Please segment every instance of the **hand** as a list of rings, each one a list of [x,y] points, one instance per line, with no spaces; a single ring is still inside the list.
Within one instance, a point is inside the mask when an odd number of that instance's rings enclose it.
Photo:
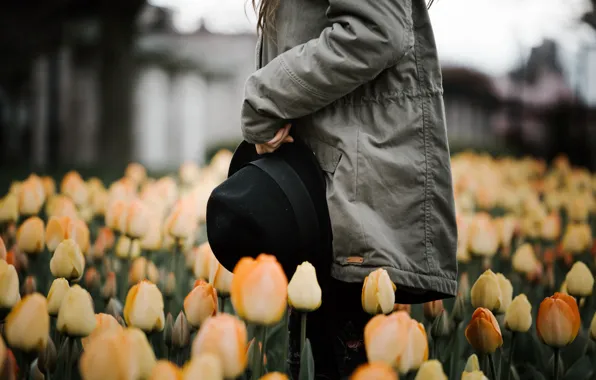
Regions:
[[[291,124],[287,124],[287,125],[280,129],[273,138],[273,139],[266,143],[262,144],[257,144],[255,145],[257,153],[260,155],[273,152],[277,150],[283,143],[291,143],[295,140],[289,135]]]

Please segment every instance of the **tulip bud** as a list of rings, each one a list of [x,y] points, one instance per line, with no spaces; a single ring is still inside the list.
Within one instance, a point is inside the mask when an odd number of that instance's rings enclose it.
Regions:
[[[213,257],[210,263],[209,282],[214,286],[217,291],[218,295],[223,297],[229,295],[232,286],[233,274],[225,268]]]
[[[81,339],[81,342],[84,350],[90,343],[90,342],[102,335],[108,333],[119,333],[123,331],[122,327],[115,317],[109,314],[99,313],[95,315],[96,325],[92,332],[88,336]]]
[[[91,267],[85,272],[84,279],[85,287],[90,290],[94,290],[100,286],[101,278],[101,277],[98,271],[93,267]]]
[[[156,331],[163,331],[165,319],[164,312],[164,304],[163,297],[156,285],[144,280],[131,287],[126,298],[124,310],[124,318],[128,326],[134,326],[147,332]]]
[[[82,378],[86,380],[104,380],[108,379],[131,380],[136,380],[141,378],[140,373],[140,365],[135,347],[128,341],[124,333],[119,334],[103,334],[96,339],[91,340],[84,350],[80,358],[80,373]]]
[[[498,277],[489,269],[480,276],[474,284],[471,290],[471,297],[472,305],[477,308],[482,307],[491,310],[497,310],[500,308],[502,297]]]
[[[369,380],[376,379],[395,380],[399,380],[397,375],[391,366],[381,361],[376,361],[378,362],[364,363],[357,367],[350,377],[350,380]]]
[[[38,359],[37,366],[42,374],[46,375],[55,371],[57,364],[57,351],[54,342],[49,336],[48,339],[47,344],[44,350],[40,351]]]
[[[198,279],[208,280],[210,271],[211,261],[217,261],[212,251],[208,242],[205,242],[198,247],[196,251],[196,255],[193,268],[195,277]]]
[[[69,284],[67,280],[63,278],[58,278],[53,281],[48,293],[47,299],[48,305],[48,311],[49,315],[53,316],[57,316],[63,299],[67,292],[70,288]]]
[[[232,282],[231,300],[235,310],[240,317],[254,323],[265,325],[272,325],[282,319],[287,307],[287,291],[288,283],[284,271],[273,255],[260,254],[256,260],[248,257],[242,258],[235,267]]]
[[[489,354],[493,353],[503,344],[503,340],[500,328],[498,323],[491,311],[485,308],[477,308],[475,312],[473,313],[472,318],[465,331],[466,338],[472,347],[478,352],[482,354]]]
[[[107,274],[105,283],[101,291],[101,294],[104,299],[107,300],[111,298],[115,298],[117,293],[117,285],[116,276],[114,272],[108,272]]]
[[[9,264],[5,260],[0,260],[0,309],[11,309],[20,299],[18,275],[14,266]]]
[[[164,340],[167,346],[170,347],[172,346],[172,342],[173,334],[174,323],[172,314],[168,312],[165,322],[164,330],[163,332]]]
[[[459,324],[460,323],[465,319],[466,313],[466,305],[464,297],[460,294],[458,294],[455,301],[452,312],[452,316],[454,321]]]
[[[410,316],[411,314],[411,305],[409,304],[398,304],[396,303],[393,308],[393,311],[402,311],[407,312]]]
[[[3,198],[0,199],[0,223],[13,223],[19,220],[19,214],[18,199],[16,195],[12,194],[8,194]]]
[[[466,365],[464,369],[464,372],[470,372],[479,371],[480,367],[479,360],[476,354],[472,354],[468,359],[466,363]]]
[[[431,328],[431,336],[438,338],[445,337],[449,336],[452,330],[451,320],[449,319],[447,311],[442,309],[438,317],[434,321]]]
[[[192,345],[192,354],[193,358],[207,354],[215,354],[221,362],[224,376],[227,378],[234,378],[243,373],[247,363],[246,351],[247,343],[247,333],[245,324],[234,316],[222,313],[208,319],[203,325],[199,331]]]
[[[538,312],[536,323],[537,334],[540,340],[547,345],[556,348],[561,348],[566,346],[573,342],[577,336],[581,323],[578,306],[575,299],[571,296],[560,293],[555,293],[554,296],[545,298],[540,305]]]
[[[178,316],[175,321],[172,333],[172,346],[179,348],[184,348],[189,344],[190,340],[190,328],[187,320],[183,312],[180,312]]]
[[[183,370],[183,380],[194,380],[198,378],[202,380],[220,380],[224,378],[224,372],[222,362],[218,355],[210,353],[204,353],[197,356],[192,357],[190,361],[186,365]]]
[[[496,275],[499,284],[499,288],[501,293],[501,298],[500,305],[497,311],[500,314],[504,314],[507,310],[512,301],[513,291],[513,287],[510,281],[501,273],[497,273]]]
[[[73,337],[84,337],[89,335],[94,329],[97,323],[94,312],[93,305],[93,301],[89,293],[78,285],[74,285],[66,293],[60,307],[58,315],[56,327],[60,332]]]
[[[525,294],[520,294],[514,298],[507,310],[505,316],[505,326],[508,330],[516,332],[526,332],[530,329],[532,322],[532,318],[531,309],[532,307]]]
[[[518,248],[513,256],[512,261],[512,266],[515,271],[531,276],[537,272],[541,270],[541,264],[536,257],[534,250],[529,243],[525,243]]]
[[[38,352],[45,348],[49,335],[49,317],[46,298],[37,292],[26,296],[15,305],[7,317],[5,322],[4,333],[8,344],[13,348],[19,349],[26,352]]]
[[[312,311],[316,310],[320,307],[322,300],[322,292],[317,280],[316,271],[313,265],[308,262],[304,262],[298,266],[288,285],[288,302],[290,306],[298,310],[305,311]]]
[[[44,237],[45,233],[44,228],[44,222],[39,217],[35,216],[27,219],[19,228],[17,232],[17,245],[21,251],[27,254],[38,254],[42,252],[44,248]]]
[[[418,371],[416,375],[415,380],[446,380],[448,379],[443,370],[442,364],[437,360],[430,360],[423,363]]]
[[[0,260],[6,260],[7,254],[7,252],[6,247],[2,238],[1,236],[0,238]]]
[[[570,295],[578,298],[592,295],[594,284],[594,277],[588,267],[582,262],[576,262],[566,276],[567,289]]]
[[[166,278],[165,277],[165,282],[163,285],[164,295],[167,297],[172,297],[176,291],[176,280],[175,275],[173,272],[169,272]]]
[[[425,303],[424,303],[423,307],[423,311],[425,318],[429,321],[434,321],[441,313],[444,309],[442,300],[437,300]]]
[[[482,371],[478,370],[476,371],[470,372],[466,372],[462,373],[462,375],[461,380],[489,380],[484,374]]]
[[[188,294],[184,301],[184,310],[189,323],[194,327],[198,328],[209,318],[217,314],[218,308],[218,301],[216,289],[211,285],[202,280],[197,280],[197,283],[193,290]]]
[[[129,284],[135,284],[143,280],[147,279],[151,282],[156,283],[159,279],[159,273],[157,268],[151,260],[148,265],[146,257],[137,257],[133,262],[129,274]]]
[[[50,268],[51,272],[54,277],[62,277],[71,280],[76,280],[82,277],[85,267],[85,259],[78,244],[73,239],[68,239],[61,242],[56,249],[50,261]]]
[[[361,296],[362,307],[368,314],[387,314],[391,312],[395,303],[395,294],[396,286],[390,279],[385,269],[379,268],[368,275],[364,281]]]
[[[116,247],[116,256],[122,259],[133,259],[139,257],[141,253],[139,240],[132,240],[122,234],[118,240]]]
[[[21,290],[22,295],[27,295],[35,293],[37,290],[37,284],[34,276],[27,276],[24,281]]]
[[[182,375],[180,369],[174,364],[167,360],[158,360],[152,370],[149,380],[178,380],[182,379]]]

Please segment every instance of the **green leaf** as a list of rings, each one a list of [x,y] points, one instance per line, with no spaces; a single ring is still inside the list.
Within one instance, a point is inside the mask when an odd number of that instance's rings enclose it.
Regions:
[[[561,357],[566,368],[572,367],[576,361],[586,355],[587,349],[590,342],[587,331],[581,327],[575,340],[568,346],[561,351]]]
[[[583,356],[573,364],[565,374],[563,378],[565,380],[576,380],[591,379],[592,375],[593,375],[594,369],[590,360],[587,356]]]
[[[315,365],[313,356],[310,342],[307,337],[301,356],[299,380],[314,380],[315,376]]]
[[[528,364],[523,366],[524,371],[522,377],[521,375],[520,380],[546,380],[545,376],[533,366]]]
[[[287,311],[280,322],[268,329],[266,350],[267,360],[267,367],[270,372],[274,372],[275,371],[285,373],[287,372],[286,365],[286,360],[287,356],[284,351],[288,351]]]

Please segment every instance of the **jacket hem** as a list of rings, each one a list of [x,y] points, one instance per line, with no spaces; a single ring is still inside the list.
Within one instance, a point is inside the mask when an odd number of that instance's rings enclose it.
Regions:
[[[392,267],[380,267],[387,271],[391,280],[399,287],[403,287],[412,288],[418,290],[440,293],[445,296],[436,298],[448,298],[457,296],[458,280],[448,278],[444,276],[431,275],[406,271]],[[346,282],[363,282],[365,277],[369,275],[374,270],[378,267],[370,267],[359,265],[341,265],[333,262],[331,270],[331,276],[336,279]]]

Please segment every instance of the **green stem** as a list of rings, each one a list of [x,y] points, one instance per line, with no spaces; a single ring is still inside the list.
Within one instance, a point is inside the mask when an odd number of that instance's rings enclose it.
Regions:
[[[301,316],[301,328],[300,349],[300,355],[302,355],[304,348],[306,340],[307,317],[307,312],[300,312]],[[302,361],[302,356],[301,359]]]
[[[559,348],[555,348],[554,351],[554,371],[553,378],[554,380],[558,380],[559,376],[559,368],[560,354],[560,350]]]
[[[226,297],[222,296],[220,296],[219,299],[219,306],[218,304],[219,313],[224,313],[225,304],[226,300]]]
[[[509,353],[509,357],[507,363],[508,367],[507,368],[507,375],[506,380],[510,380],[511,376],[511,372],[513,371],[513,356],[515,345],[515,344],[517,333],[513,331],[511,337],[511,343]]]
[[[440,361],[439,356],[439,341],[438,337],[434,337],[433,340],[433,352],[434,358]]]
[[[257,325],[255,327],[255,337],[253,353],[252,379],[256,380],[260,378],[262,374],[263,366],[264,353],[259,344],[259,343],[264,344],[266,336],[266,330],[265,326]]]
[[[457,368],[459,356],[459,342],[458,335],[460,328],[461,323],[457,323],[455,327],[455,335],[453,351],[451,352],[450,361],[450,379],[456,379],[457,375]]]
[[[496,370],[496,368],[494,362],[494,354],[489,354],[488,356],[491,373],[491,375],[494,380],[498,380],[498,376]]]

